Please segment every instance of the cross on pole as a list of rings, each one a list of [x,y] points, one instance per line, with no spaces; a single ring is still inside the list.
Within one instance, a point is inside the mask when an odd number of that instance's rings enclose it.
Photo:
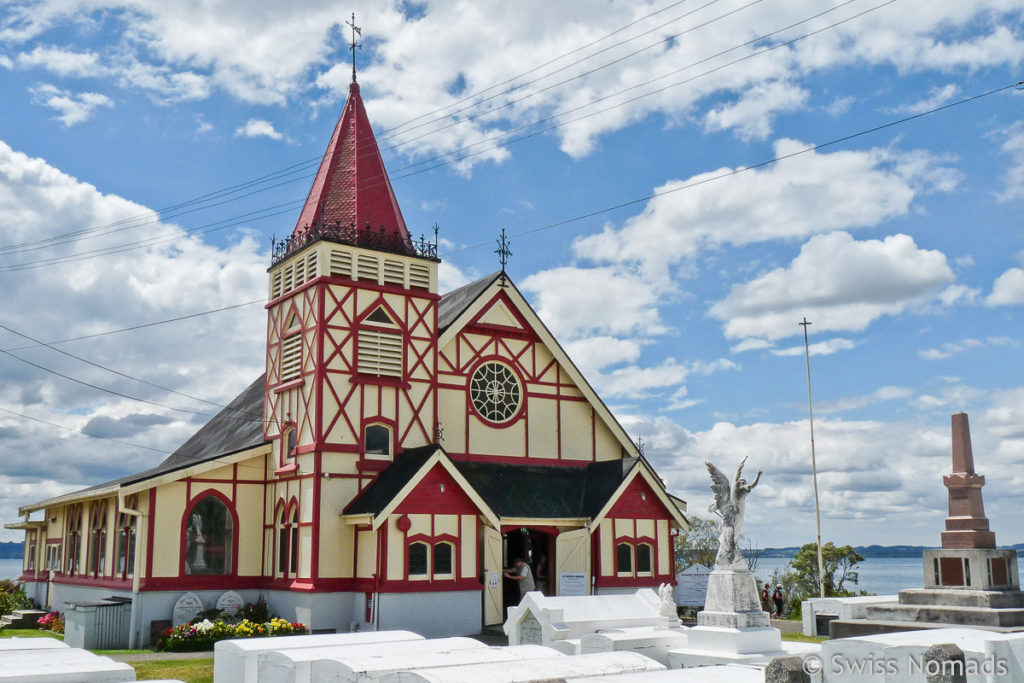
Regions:
[[[513,254],[509,248],[510,241],[507,236],[505,228],[502,228],[500,238],[496,241],[499,247],[494,251],[499,257],[501,268],[500,280],[499,287],[507,287],[506,278],[506,268],[508,257]]]
[[[345,23],[352,29],[352,38],[350,43],[350,47],[352,55],[352,82],[356,84],[356,60],[355,55],[356,48],[361,48],[361,44],[356,42],[356,37],[358,34],[361,38],[361,27],[355,26],[355,16],[353,12],[351,22],[347,21]]]

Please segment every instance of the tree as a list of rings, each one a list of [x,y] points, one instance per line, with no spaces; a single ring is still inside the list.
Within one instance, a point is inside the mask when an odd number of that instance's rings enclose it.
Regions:
[[[695,517],[689,517],[690,528],[676,536],[675,543],[675,554],[676,566],[679,571],[694,564],[699,564],[713,569],[719,548],[719,538],[721,531],[721,522],[716,519],[706,519]],[[750,547],[748,542],[748,547],[744,552],[749,569],[754,570],[761,551]],[[740,544],[747,539],[741,535],[736,542]]]
[[[827,542],[822,548],[825,593],[826,597],[850,596],[856,594],[845,588],[846,583],[856,584],[860,581],[856,565],[865,559],[849,545],[836,547],[832,542]],[[819,589],[817,547],[814,542],[803,545],[790,564],[795,575],[793,582],[802,598],[819,596]]]
[[[715,520],[689,517],[690,528],[676,536],[675,543],[676,568],[683,569],[694,564],[700,564],[713,569],[719,546],[720,523]]]

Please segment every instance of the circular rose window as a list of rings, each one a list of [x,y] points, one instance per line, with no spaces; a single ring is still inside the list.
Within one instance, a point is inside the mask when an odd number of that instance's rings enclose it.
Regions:
[[[490,421],[499,423],[508,421],[516,415],[521,405],[521,389],[516,375],[505,365],[495,362],[483,363],[474,373],[470,383],[470,397],[475,408],[481,416]]]

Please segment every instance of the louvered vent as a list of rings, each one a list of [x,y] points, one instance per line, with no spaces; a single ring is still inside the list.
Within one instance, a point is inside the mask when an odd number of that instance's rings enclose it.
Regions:
[[[384,282],[393,284],[404,285],[405,277],[404,267],[402,262],[388,259],[384,259],[384,274],[383,278]]]
[[[294,334],[285,338],[282,344],[281,361],[281,381],[284,382],[296,379],[301,376],[301,366],[302,334]]]
[[[271,299],[278,297],[283,293],[282,288],[282,271],[275,272],[272,278],[271,287]]]
[[[430,283],[430,272],[428,267],[414,263],[410,264],[409,271],[410,286],[420,288],[429,289]]]
[[[283,270],[283,281],[282,292],[287,292],[293,289],[293,264],[288,264]]]
[[[378,280],[379,266],[379,260],[373,256],[360,254],[357,259],[357,279],[363,279]]]
[[[352,277],[352,253],[339,250],[331,250],[330,255],[330,274],[336,276]]]
[[[402,377],[403,372],[402,361],[402,334],[380,332],[365,330],[360,330],[358,334],[358,372],[362,374],[397,377]]]
[[[314,251],[308,254],[305,260],[305,281],[311,281],[317,277],[317,253]]]

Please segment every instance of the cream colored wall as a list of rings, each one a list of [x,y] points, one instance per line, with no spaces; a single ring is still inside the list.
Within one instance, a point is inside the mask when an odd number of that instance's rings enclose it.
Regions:
[[[673,555],[672,539],[670,533],[669,525],[667,520],[657,520],[657,535],[658,565],[657,569],[658,573],[663,574],[674,573],[671,566]]]
[[[357,535],[358,549],[357,578],[372,578],[376,570],[377,563],[376,534],[371,530],[360,530]]]
[[[463,515],[461,521],[462,536],[461,537],[461,547],[462,565],[460,573],[463,578],[478,576],[479,570],[477,552],[477,530],[476,525],[477,517],[474,515]]]
[[[600,541],[601,545],[600,550],[600,558],[601,564],[600,571],[600,575],[605,576],[612,576],[614,568],[615,537],[614,530],[614,520],[604,519],[599,525]]]
[[[489,334],[463,333],[452,338],[439,352],[438,375],[438,418],[445,427],[443,446],[450,452],[509,457],[524,457],[557,459],[561,448],[561,459],[583,461],[618,459],[622,453],[621,445],[565,371],[556,364],[549,366],[555,357],[545,345],[502,336],[500,344],[495,344]],[[468,405],[468,387],[470,375],[484,358],[498,358],[514,367],[522,382],[526,405],[525,416],[505,426],[496,427],[478,417]]]

